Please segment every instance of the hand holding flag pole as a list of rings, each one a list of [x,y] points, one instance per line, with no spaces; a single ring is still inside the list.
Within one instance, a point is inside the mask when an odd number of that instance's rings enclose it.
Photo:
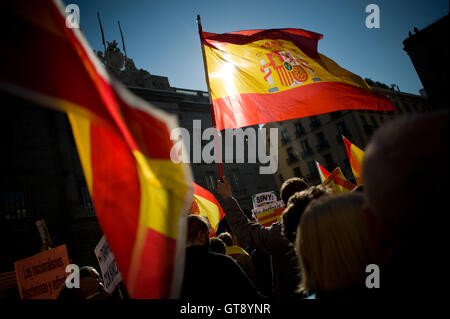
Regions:
[[[203,34],[200,15],[197,15],[197,20],[196,18],[201,44],[203,61],[204,65],[205,73],[205,77],[208,89],[208,93],[210,106],[210,110],[212,122],[213,127],[216,128],[215,114],[212,102],[210,85],[208,72],[207,69],[207,63],[204,50],[203,41]],[[223,183],[223,172],[221,160],[221,148],[219,147],[217,130],[215,130],[214,133],[215,147],[216,145],[218,164],[219,176],[219,180]]]

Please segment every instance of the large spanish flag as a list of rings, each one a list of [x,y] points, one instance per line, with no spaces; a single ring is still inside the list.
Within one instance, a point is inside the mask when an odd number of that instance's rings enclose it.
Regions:
[[[355,188],[356,188],[356,185],[352,184],[353,183],[347,181],[340,168],[338,166],[325,180],[322,184],[322,185],[330,188],[333,193],[343,193],[351,191]]]
[[[1,11],[0,28],[5,48],[2,52],[3,65],[0,69],[0,89],[7,92],[68,114],[87,183],[101,227],[108,240],[122,274],[130,296],[134,298],[161,298],[176,297],[180,288],[184,266],[185,236],[185,219],[192,201],[192,181],[190,168],[183,163],[175,164],[170,160],[170,150],[173,144],[170,138],[170,130],[178,126],[175,118],[157,109],[132,94],[116,80],[109,76],[78,29],[66,28],[64,7],[60,1],[9,1]]]
[[[370,86],[358,76],[342,68],[329,58],[317,52],[318,40],[322,38],[321,34],[299,29],[284,29],[250,30],[219,34],[203,32],[200,25],[200,36],[203,47],[210,92],[217,129],[235,128],[314,115],[346,109],[366,109],[382,111],[394,110],[393,105],[385,96],[371,92]]]
[[[207,190],[195,183],[193,183],[194,191],[194,200],[191,209],[190,214],[197,214],[201,216],[207,217],[211,226],[212,230],[210,233],[211,237],[215,236],[220,220],[226,216],[221,206],[213,194]]]
[[[324,182],[327,177],[332,173],[328,172],[323,166],[322,167],[318,161],[315,161],[316,165],[321,181],[322,182]]]
[[[354,176],[356,181],[357,185],[363,185],[362,176],[362,169],[361,169],[364,156],[365,153],[359,148],[353,144],[346,138],[343,135],[343,138],[347,153],[352,170]]]

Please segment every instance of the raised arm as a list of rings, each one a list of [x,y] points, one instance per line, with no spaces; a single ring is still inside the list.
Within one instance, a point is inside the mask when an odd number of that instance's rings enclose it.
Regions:
[[[224,182],[218,181],[217,193],[224,199],[224,203],[223,207],[228,222],[234,235],[238,238],[239,242],[255,248],[267,254],[271,254],[273,249],[276,249],[277,240],[281,233],[280,229],[276,225],[269,227],[262,226],[256,223],[250,222],[241,209],[238,203],[232,196],[231,188],[224,175]]]

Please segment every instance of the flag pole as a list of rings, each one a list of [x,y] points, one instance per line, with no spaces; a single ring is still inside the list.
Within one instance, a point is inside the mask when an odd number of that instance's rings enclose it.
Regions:
[[[97,12],[97,15],[98,19],[101,32],[102,36],[102,42],[104,47],[104,51],[105,63],[106,61],[106,47],[104,33],[100,17],[99,12]]]
[[[210,111],[212,120],[212,124],[215,129],[216,127],[215,113],[214,110],[211,95],[211,91],[208,72],[207,69],[207,64],[204,47],[203,42],[203,34],[200,15],[197,15],[197,20],[198,30],[201,42],[202,54],[204,66],[206,82],[207,83],[209,100],[210,106]],[[218,135],[217,128],[214,132],[214,137],[217,153],[218,167],[220,180],[223,180],[223,170],[221,160],[221,149],[218,144]]]
[[[120,23],[119,19],[118,21],[118,24],[121,36],[123,49],[125,54],[125,58],[127,58],[127,54],[125,46],[124,38]]]

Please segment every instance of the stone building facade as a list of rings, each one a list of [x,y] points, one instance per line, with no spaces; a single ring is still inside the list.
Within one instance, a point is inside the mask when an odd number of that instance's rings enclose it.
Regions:
[[[365,110],[348,110],[328,113],[310,117],[268,124],[267,127],[279,127],[278,142],[279,148],[278,157],[279,168],[275,176],[278,187],[286,180],[295,176],[302,177],[315,185],[320,183],[320,178],[315,164],[315,160],[331,172],[335,167],[340,167],[346,178],[350,181],[355,182],[342,138],[342,134],[358,147],[364,150],[375,130],[386,122],[404,113],[420,113],[427,112],[432,110],[426,98],[422,96],[406,93],[391,89],[379,88],[373,88],[378,92],[383,94],[391,100],[397,109],[392,112],[380,112]]]
[[[447,39],[449,26],[449,14],[421,30],[414,28],[414,33],[409,32],[409,37],[403,41],[404,49],[409,55],[431,104],[436,108],[444,109],[448,109],[449,105],[449,100],[447,91],[450,85],[449,66],[449,62],[448,58],[450,54],[449,43]]]

